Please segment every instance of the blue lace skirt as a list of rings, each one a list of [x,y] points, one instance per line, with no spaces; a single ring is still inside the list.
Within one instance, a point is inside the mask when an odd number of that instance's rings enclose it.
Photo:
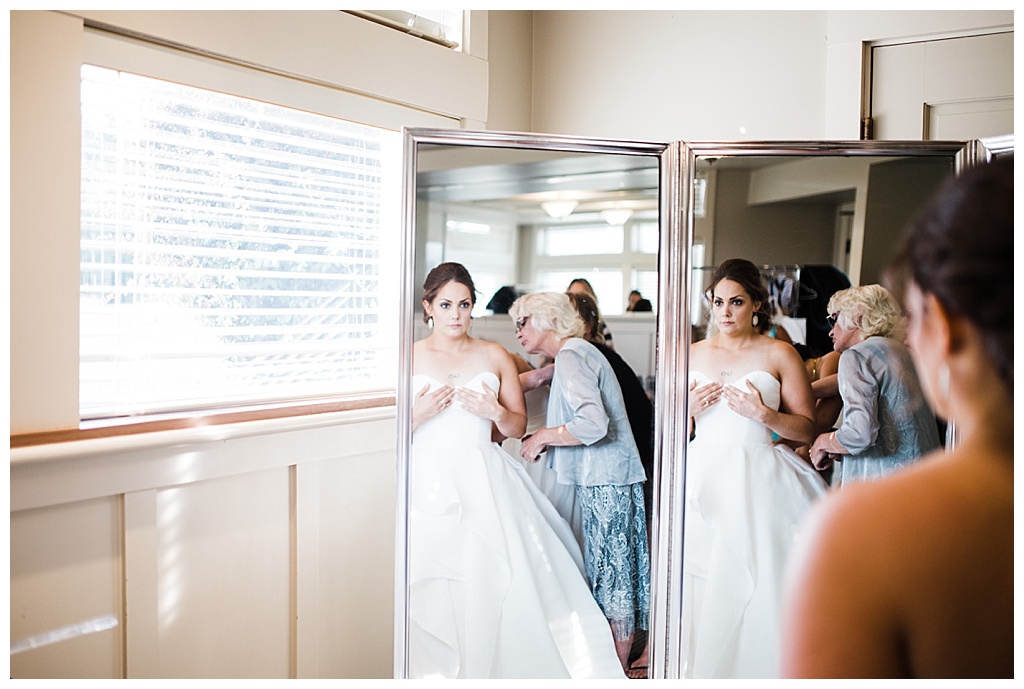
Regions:
[[[577,485],[577,495],[582,513],[585,568],[594,597],[610,623],[616,640],[626,640],[638,630],[648,630],[650,599],[650,567],[642,482],[625,486],[605,485],[587,487]]]

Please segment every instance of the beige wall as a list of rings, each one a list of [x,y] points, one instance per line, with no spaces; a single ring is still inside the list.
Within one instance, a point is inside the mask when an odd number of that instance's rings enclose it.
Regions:
[[[535,13],[533,118],[535,131],[588,136],[629,138],[664,141],[689,140],[858,139],[859,133],[863,42],[959,35],[1013,24],[1013,11],[664,11],[539,11]]]

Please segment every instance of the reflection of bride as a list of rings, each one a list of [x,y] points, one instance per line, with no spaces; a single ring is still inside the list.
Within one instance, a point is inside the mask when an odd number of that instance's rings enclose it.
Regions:
[[[525,405],[514,360],[503,347],[468,336],[475,291],[469,273],[460,264],[444,263],[429,272],[424,287],[424,311],[434,330],[414,346],[414,357],[410,508],[409,674],[415,678],[624,678],[609,627],[585,580],[581,553],[569,526],[527,476],[521,463],[492,442],[492,434],[520,438],[526,429]]]
[[[724,262],[713,277],[709,291],[719,334],[691,346],[690,415],[693,425],[687,458],[684,552],[683,633],[686,678],[774,678],[779,674],[779,639],[781,631],[780,590],[786,561],[802,518],[814,500],[825,493],[825,484],[812,467],[784,445],[773,443],[773,433],[783,439],[806,443],[813,435],[814,402],[801,359],[792,345],[756,333],[754,326],[765,298],[758,268],[748,261],[736,259]]]

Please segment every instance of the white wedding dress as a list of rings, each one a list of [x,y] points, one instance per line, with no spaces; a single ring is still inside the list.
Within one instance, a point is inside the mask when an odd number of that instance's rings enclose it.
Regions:
[[[410,457],[410,526],[409,675],[414,678],[625,678],[608,623],[592,595],[584,575],[582,556],[570,527],[528,477],[521,463],[491,441],[491,422],[467,412],[456,403],[415,430]],[[481,392],[484,381],[494,391],[499,387],[495,373],[483,372],[465,385]],[[429,381],[432,391],[441,383],[422,375],[413,375],[412,388],[419,391]]]
[[[695,678],[778,678],[781,626],[781,587],[787,557],[799,535],[799,525],[814,501],[826,493],[826,485],[812,467],[797,456],[789,447],[772,443],[772,430],[731,410],[723,399],[697,417],[695,438],[689,444],[687,454],[684,552],[683,612],[684,676]],[[780,407],[781,383],[767,371],[753,371],[733,384],[745,391],[748,379],[760,392],[764,403],[775,410]],[[690,377],[700,386],[712,381],[706,374],[694,370]]]

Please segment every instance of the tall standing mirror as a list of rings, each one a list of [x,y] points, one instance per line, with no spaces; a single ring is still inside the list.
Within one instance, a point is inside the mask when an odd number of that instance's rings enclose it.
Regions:
[[[944,180],[984,154],[975,145],[958,142],[868,142],[686,143],[683,152],[689,255],[688,346],[717,332],[705,293],[715,269],[729,259],[744,258],[758,268],[773,317],[765,333],[794,342],[805,362],[815,362],[833,350],[827,306],[833,293],[846,287],[880,283],[911,219]],[[754,453],[751,437],[732,422],[729,432],[738,435],[734,442],[703,439],[670,450],[672,457],[684,457],[685,472],[673,461],[673,510],[665,519],[672,525],[683,524],[681,558],[672,562],[673,586],[682,595],[669,598],[672,636],[666,656],[668,676],[689,678],[778,676],[782,609],[781,594],[786,557],[809,506],[837,485],[828,474],[819,475],[796,459],[792,470],[773,469],[772,477],[744,473],[725,459],[730,446]],[[687,373],[702,382],[708,359],[688,358]],[[719,414],[696,422],[695,436],[716,432]],[[732,376],[727,355],[710,375]],[[772,385],[758,383],[767,401]],[[752,362],[745,359],[736,365],[746,371]]]
[[[454,643],[473,645],[456,622],[451,630],[424,631],[425,600],[433,589],[469,575],[433,561],[424,544],[436,535],[409,508],[436,479],[416,466],[410,408],[416,392],[410,382],[416,372],[414,344],[431,333],[423,317],[423,284],[430,270],[441,263],[456,262],[469,270],[476,292],[469,335],[501,345],[524,366],[539,367],[541,357],[522,348],[507,309],[515,296],[538,292],[564,292],[575,278],[585,278],[593,288],[601,315],[614,338],[614,349],[632,371],[653,412],[649,432],[652,444],[658,422],[659,342],[679,300],[666,295],[662,265],[669,256],[681,257],[681,246],[668,246],[679,233],[670,231],[665,206],[668,197],[671,149],[668,144],[458,131],[408,130],[406,135],[405,278],[399,408],[399,484],[403,490],[400,509],[399,588],[396,597],[396,676],[473,676],[476,671],[462,667],[439,668],[433,659],[425,673],[417,659],[424,643],[438,643],[437,656],[443,656]],[[532,464],[517,458],[518,438],[511,438],[501,446],[523,463],[524,475],[557,506],[559,489],[542,460]],[[547,386],[526,393],[527,434],[544,426]],[[656,451],[646,471],[649,485],[650,539],[658,537],[656,486],[659,473]],[[651,553],[652,617],[659,608],[658,553]],[[651,303],[649,312],[628,311],[630,292],[637,290]],[[448,573],[427,581],[421,572],[447,567]],[[488,608],[493,602],[475,599],[476,608]],[[496,598],[509,588],[494,586]],[[565,619],[564,625],[580,624],[578,619]],[[553,627],[563,623],[550,618],[546,625]],[[530,673],[522,667],[513,674]],[[468,588],[481,583],[465,581]]]
[[[479,290],[472,320],[472,336],[496,342],[535,365],[517,341],[515,324],[493,299],[504,286],[518,293],[565,290],[573,277],[589,278],[619,351],[639,376],[653,403],[655,460],[652,472],[651,585],[649,677],[659,679],[694,675],[683,583],[686,530],[687,388],[690,344],[709,335],[704,289],[712,269],[726,258],[744,257],[761,268],[764,278],[779,285],[776,306],[792,339],[814,350],[830,349],[824,304],[837,286],[876,283],[908,220],[945,177],[991,155],[981,142],[897,142],[651,143],[448,130],[406,130],[403,299],[398,397],[398,532],[395,622],[395,677],[410,676],[410,604],[417,593],[409,575],[417,537],[409,519],[410,494],[416,490],[410,469],[413,345],[429,331],[423,321],[422,286],[428,271],[444,260],[466,265]],[[632,288],[652,299],[652,313],[624,313]],[[526,397],[530,426],[543,421],[544,399],[534,391]],[[999,152],[1013,149],[1003,140]]]

